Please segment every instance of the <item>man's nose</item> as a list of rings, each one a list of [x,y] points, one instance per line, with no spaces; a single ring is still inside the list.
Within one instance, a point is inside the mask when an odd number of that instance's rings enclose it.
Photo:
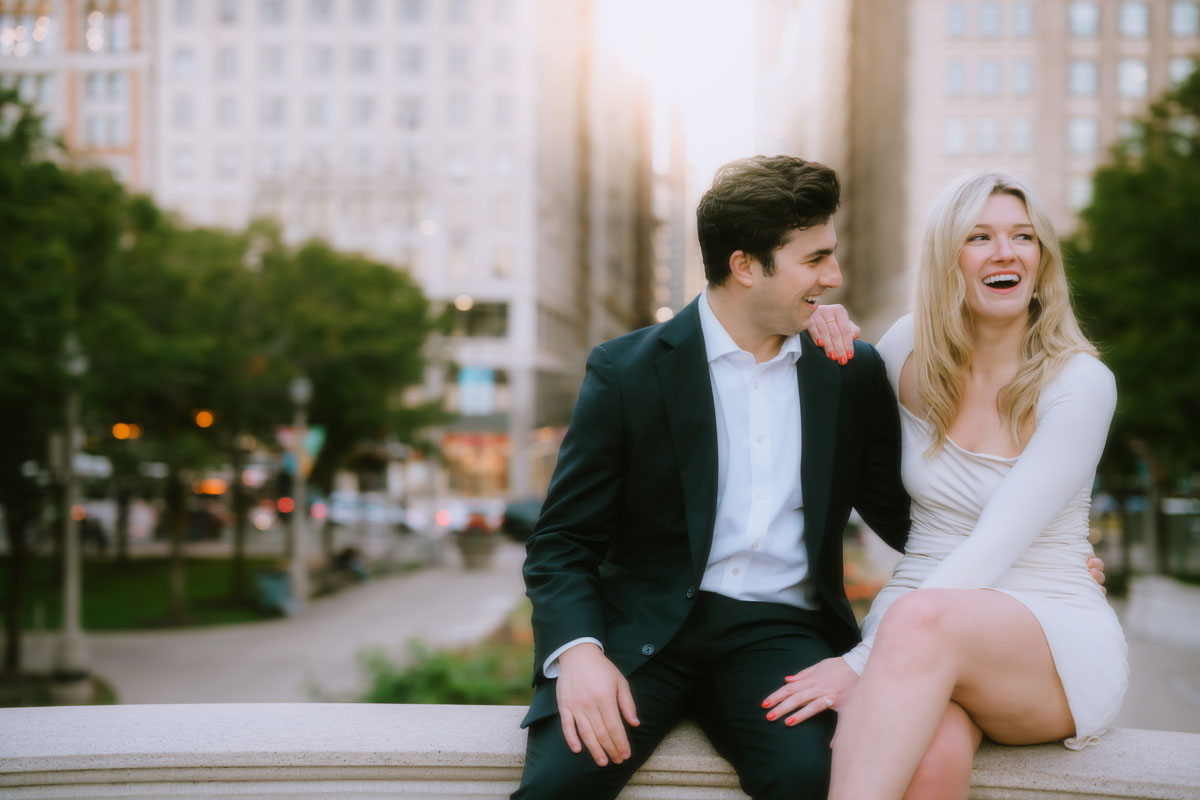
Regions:
[[[826,288],[831,289],[839,288],[843,282],[840,266],[835,256],[830,256],[827,260],[826,267],[821,277],[821,285]]]

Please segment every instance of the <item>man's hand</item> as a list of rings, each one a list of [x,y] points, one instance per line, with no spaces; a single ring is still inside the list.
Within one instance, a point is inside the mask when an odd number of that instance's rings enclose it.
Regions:
[[[1104,565],[1101,559],[1093,553],[1088,559],[1086,563],[1089,572],[1093,578],[1101,587],[1106,595],[1107,590],[1104,586],[1106,577],[1104,571]]]
[[[785,677],[785,685],[763,700],[763,707],[769,709],[767,720],[774,721],[797,709],[796,713],[786,716],[785,724],[793,726],[821,712],[842,707],[848,699],[859,675],[840,657],[831,657],[793,675]]]
[[[596,644],[582,643],[572,647],[558,657],[560,669],[556,690],[561,724],[565,739],[572,752],[579,753],[586,747],[597,765],[606,766],[610,759],[618,764],[631,756],[631,750],[622,719],[633,727],[640,724],[627,680]]]
[[[820,305],[810,317],[807,331],[817,345],[824,348],[827,355],[844,366],[853,356],[853,341],[858,338],[861,329],[850,320],[844,307],[838,304]]]

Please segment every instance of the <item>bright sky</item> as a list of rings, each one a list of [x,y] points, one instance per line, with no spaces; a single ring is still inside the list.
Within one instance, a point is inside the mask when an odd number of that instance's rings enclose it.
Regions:
[[[600,28],[618,46],[621,56],[649,81],[658,107],[663,109],[672,97],[678,101],[686,132],[688,157],[697,175],[710,177],[717,166],[732,159],[752,154],[754,118],[754,0],[604,0],[596,6]]]

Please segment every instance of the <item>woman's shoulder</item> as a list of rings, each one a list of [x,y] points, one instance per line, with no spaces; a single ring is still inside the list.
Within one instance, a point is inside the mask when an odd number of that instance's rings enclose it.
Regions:
[[[898,385],[901,371],[909,355],[913,352],[915,335],[915,325],[913,316],[910,312],[898,319],[879,341],[876,347],[884,361],[890,382],[895,389]]]
[[[1114,406],[1116,401],[1116,382],[1112,371],[1095,355],[1085,352],[1078,352],[1069,356],[1043,392],[1040,404],[1069,397],[1079,402],[1090,403],[1103,406]]]

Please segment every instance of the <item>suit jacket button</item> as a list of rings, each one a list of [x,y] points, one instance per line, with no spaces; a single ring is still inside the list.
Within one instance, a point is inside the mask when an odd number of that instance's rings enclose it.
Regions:
[[[686,598],[690,600],[694,598],[696,594],[696,590],[694,586],[689,586],[686,590],[685,594]]]
[[[644,656],[649,656],[653,655],[655,651],[655,647],[651,644],[646,644],[642,647],[641,651]]]

